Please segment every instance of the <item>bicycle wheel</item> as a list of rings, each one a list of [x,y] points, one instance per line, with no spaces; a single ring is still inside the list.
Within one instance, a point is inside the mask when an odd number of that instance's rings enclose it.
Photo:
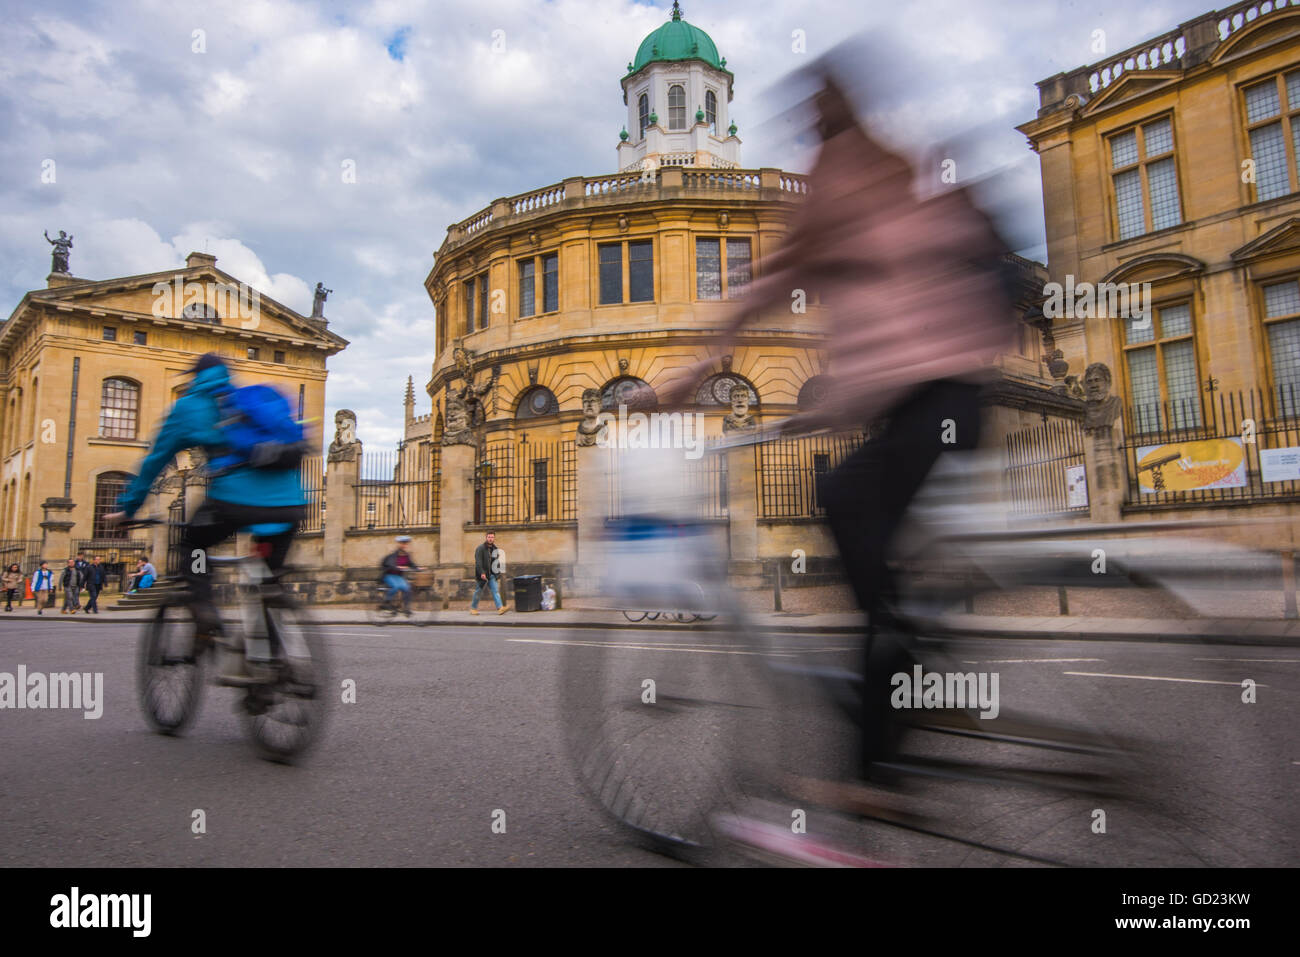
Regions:
[[[769,779],[762,757],[771,708],[762,650],[750,641],[751,630],[742,618],[729,616],[729,626],[703,644],[686,633],[668,633],[652,642],[623,640],[616,631],[574,633],[564,647],[559,704],[568,752],[579,780],[601,809],[656,851],[689,856],[717,846],[713,821],[716,813],[736,810]]]
[[[140,699],[147,722],[157,732],[169,735],[180,734],[194,718],[201,702],[204,684],[202,670],[202,651],[195,647],[196,638],[192,614],[186,604],[166,603],[159,608],[153,620],[146,625],[141,638],[137,674]]]
[[[371,602],[366,609],[368,623],[375,626],[382,627],[394,621],[399,615],[396,605],[384,599],[384,592],[381,588],[376,600]]]
[[[631,622],[639,622],[645,620],[648,614],[646,611],[632,612],[625,610],[622,613],[627,620]]]
[[[287,602],[265,607],[264,620],[271,641],[277,678],[274,683],[249,687],[244,709],[248,732],[256,748],[265,758],[286,763],[303,754],[318,738],[326,716],[330,690],[329,665],[323,637],[301,608]]]

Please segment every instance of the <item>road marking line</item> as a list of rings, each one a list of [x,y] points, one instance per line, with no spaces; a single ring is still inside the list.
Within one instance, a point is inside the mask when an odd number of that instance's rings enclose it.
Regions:
[[[991,659],[966,662],[974,664],[980,663],[991,664],[1014,663],[1065,663],[1098,662],[1106,660],[1101,658],[1051,658],[1049,659]]]
[[[1062,674],[1076,676],[1089,676],[1175,682],[1221,685],[1228,685],[1236,687],[1241,687],[1241,682],[1155,676],[1102,673],[1080,672],[1067,671]],[[1257,684],[1256,687],[1269,687],[1263,684]]]
[[[1290,659],[1224,658],[1194,658],[1195,661],[1220,662],[1241,662],[1264,663],[1300,663],[1300,658]]]
[[[704,648],[674,645],[649,645],[612,642],[597,642],[553,639],[509,638],[505,640],[510,642],[593,647],[601,647],[632,650],[669,651],[710,654],[751,655],[769,655],[779,657],[796,657],[799,652],[773,652],[746,650],[731,650],[716,648]]]

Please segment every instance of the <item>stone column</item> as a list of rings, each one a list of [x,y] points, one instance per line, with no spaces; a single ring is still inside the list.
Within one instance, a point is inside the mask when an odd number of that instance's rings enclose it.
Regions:
[[[473,550],[479,542],[472,541],[464,526],[473,522],[474,488],[475,446],[471,444],[451,444],[442,446],[441,457],[437,584],[441,594],[453,598],[460,581],[468,577],[467,570],[473,559]]]
[[[70,498],[52,497],[46,499],[42,504],[44,520],[39,523],[42,530],[42,542],[41,559],[50,562],[52,571],[57,563],[64,563],[70,557],[74,557],[71,532],[76,522],[71,517],[71,513],[76,506]]]
[[[1108,367],[1098,362],[1089,365],[1084,375],[1085,400],[1085,456],[1090,516],[1093,522],[1119,523],[1127,489],[1126,463],[1122,459],[1123,427],[1115,421],[1120,418],[1120,398],[1109,395],[1112,378]]]
[[[742,446],[725,451],[727,459],[727,498],[729,525],[730,570],[732,574],[752,575],[760,573],[757,527],[757,479],[754,447]]]
[[[599,593],[603,567],[605,522],[609,513],[610,475],[611,458],[609,449],[598,445],[576,447],[577,493],[577,552],[573,575],[575,594],[588,595]]]
[[[344,532],[353,522],[356,511],[355,497],[363,444],[357,442],[345,450],[332,453],[327,458],[327,476],[325,496],[325,519],[323,529],[323,564],[325,569],[342,569],[346,567],[343,549]]]

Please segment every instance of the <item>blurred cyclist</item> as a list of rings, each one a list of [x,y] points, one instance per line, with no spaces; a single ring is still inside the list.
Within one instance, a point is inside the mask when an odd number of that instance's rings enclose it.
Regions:
[[[269,395],[277,395],[269,387],[255,386],[237,390],[232,386],[228,368],[220,356],[211,353],[201,356],[189,372],[194,376],[186,392],[175,402],[132,482],[117,501],[123,511],[108,517],[115,520],[132,518],[148,496],[151,484],[179,451],[200,447],[208,459],[209,484],[206,497],[182,531],[180,544],[181,570],[190,592],[190,605],[200,639],[222,634],[221,618],[213,604],[205,552],[247,526],[267,526],[268,534],[258,534],[269,569],[278,578],[306,503],[298,465],[274,467],[294,458],[293,454],[263,443],[264,458],[240,447],[248,421],[264,411],[267,416],[283,418],[284,412]],[[261,407],[239,409],[231,401],[241,394],[261,400]]]
[[[845,94],[829,75],[815,100],[821,148],[808,183],[808,198],[794,215],[784,241],[734,314],[723,341],[727,352],[741,326],[765,312],[788,309],[797,290],[819,294],[828,316],[832,383],[828,398],[816,409],[787,420],[791,432],[826,427],[876,427],[873,438],[828,476],[823,499],[845,571],[869,623],[864,676],[862,774],[872,777],[872,764],[892,756],[896,735],[889,699],[891,675],[911,664],[904,628],[891,627],[889,611],[894,590],[886,559],[908,505],[942,451],[971,449],[979,442],[981,384],[998,353],[1010,349],[1015,322],[1002,259],[1007,251],[989,221],[960,188],[921,202],[913,195],[910,164],[877,143],[857,121]],[[681,402],[716,360],[698,362],[668,391],[667,402]]]
[[[401,595],[401,610],[405,615],[410,616],[410,603],[411,587],[405,576],[409,572],[419,570],[409,553],[410,536],[402,535],[396,537],[396,550],[384,557],[381,563],[381,583],[388,587],[384,597],[385,602],[391,603],[396,595]]]

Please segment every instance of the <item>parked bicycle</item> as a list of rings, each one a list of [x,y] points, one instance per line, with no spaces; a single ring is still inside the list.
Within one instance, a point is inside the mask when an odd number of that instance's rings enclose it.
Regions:
[[[621,612],[627,620],[634,623],[647,620],[652,621],[661,620],[681,623],[706,622],[712,621],[717,617],[717,613],[698,610],[660,611],[633,611],[625,609]],[[706,603],[702,587],[697,582],[692,590],[688,583],[684,583],[683,587],[690,591],[693,603],[699,608],[705,607]]]
[[[180,735],[196,718],[202,699],[205,667],[215,664],[218,654],[242,656],[246,677],[216,676],[213,683],[242,690],[240,710],[247,731],[258,752],[271,760],[287,762],[302,755],[319,736],[325,716],[330,674],[324,642],[305,613],[270,574],[257,533],[271,530],[253,527],[253,553],[235,557],[205,556],[213,571],[232,568],[238,575],[239,610],[236,620],[225,619],[225,634],[216,640],[197,635],[188,591],[183,584],[161,583],[157,587],[162,603],[142,633],[138,666],[139,693],[145,717],[153,729],[165,735]],[[149,527],[165,523],[154,518],[125,523],[123,527]]]

